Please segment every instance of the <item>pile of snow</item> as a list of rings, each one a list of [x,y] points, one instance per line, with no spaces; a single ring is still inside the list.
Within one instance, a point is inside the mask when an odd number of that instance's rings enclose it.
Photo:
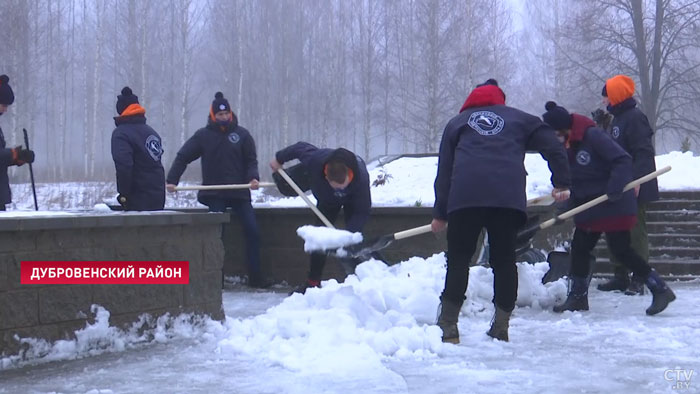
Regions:
[[[386,369],[381,362],[388,357],[419,359],[439,356],[446,350],[441,338],[441,331],[435,324],[440,294],[443,288],[446,262],[443,253],[424,259],[416,257],[390,267],[379,261],[371,260],[359,265],[355,275],[350,276],[341,284],[334,280],[322,282],[322,288],[308,289],[305,295],[295,294],[284,299],[282,303],[253,318],[238,319],[228,316],[225,324],[186,314],[175,317],[166,315],[156,320],[145,314],[126,331],[109,325],[109,312],[95,304],[91,309],[96,321],[75,332],[76,339],[49,343],[42,339],[16,338],[28,347],[19,354],[0,359],[0,370],[30,364],[73,359],[109,352],[118,352],[146,344],[185,338],[218,342],[220,356],[225,357],[241,353],[254,357],[261,357],[290,370],[310,374],[328,372],[360,373],[379,368]],[[547,309],[565,297],[566,286],[563,280],[542,285],[541,279],[548,269],[547,263],[530,264],[518,263],[519,285],[517,306]],[[493,276],[491,270],[483,267],[471,267],[467,298],[463,307],[460,328],[468,332],[470,324],[487,322],[493,313]],[[484,333],[483,341],[491,341]]]
[[[324,281],[320,289],[308,289],[305,295],[295,294],[287,298],[279,305],[271,308],[264,314],[248,319],[229,319],[227,337],[219,342],[221,352],[242,353],[258,357],[262,356],[288,369],[312,376],[321,373],[341,373],[360,374],[387,368],[381,362],[387,357],[424,359],[441,355],[446,345],[441,342],[441,331],[435,324],[440,294],[444,286],[445,264],[444,253],[425,259],[415,257],[390,267],[376,260],[371,260],[359,265],[355,274],[349,277],[341,284],[334,280]],[[566,285],[563,280],[543,285],[541,279],[548,269],[547,263],[530,264],[518,263],[519,279],[517,306],[548,309],[566,296]],[[462,309],[460,325],[465,330],[473,320],[488,321],[493,313],[493,276],[491,270],[483,267],[471,267],[466,301]],[[492,341],[483,332],[483,341]]]
[[[700,168],[700,156],[693,156],[692,152],[672,152],[664,155],[656,156],[656,165],[658,169],[668,166],[672,166],[672,170],[658,178],[659,189],[663,191],[671,191],[700,190],[700,171],[697,170]]]
[[[358,232],[354,233],[346,230],[308,225],[297,228],[297,234],[305,241],[304,246],[305,252],[329,250],[333,250],[362,242],[363,238],[362,234]]]

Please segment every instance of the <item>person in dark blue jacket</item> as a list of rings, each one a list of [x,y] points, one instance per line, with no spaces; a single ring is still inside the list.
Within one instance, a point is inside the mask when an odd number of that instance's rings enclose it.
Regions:
[[[369,217],[371,205],[371,199],[368,174],[365,163],[362,158],[344,148],[332,149],[320,149],[309,143],[300,141],[277,152],[274,159],[269,164],[275,172],[286,162],[297,159],[306,167],[310,177],[311,190],[317,201],[317,207],[331,222],[335,222],[342,208],[345,216],[346,230],[353,232],[361,232]],[[310,255],[310,270],[307,282],[293,292],[304,293],[308,287],[319,287],[326,259],[326,253],[315,252]],[[350,274],[358,261],[347,260],[341,262]],[[317,225],[322,224],[317,218]]]
[[[569,114],[566,109],[550,101],[545,106],[547,111],[543,116],[544,121],[555,129],[560,140],[567,148],[572,177],[570,208],[578,206],[604,194],[608,194],[609,200],[575,215],[575,230],[571,247],[571,266],[570,277],[572,284],[565,302],[554,307],[555,312],[588,310],[588,291],[591,253],[603,232],[605,234],[607,243],[613,255],[641,278],[643,278],[653,295],[652,305],[645,311],[650,316],[662,311],[675,299],[675,295],[658,274],[651,268],[646,260],[637,254],[631,246],[630,231],[637,221],[637,203],[633,189],[623,193],[624,186],[633,180],[634,174],[631,156],[612,139],[610,135],[596,126],[592,120],[580,114]]]
[[[14,148],[6,148],[6,142],[1,127],[0,129],[0,211],[5,211],[5,206],[11,202],[11,190],[9,184],[8,167],[13,165],[20,166],[26,163],[33,163],[35,156],[33,150],[23,149],[21,145]],[[6,75],[0,75],[0,115],[4,114],[7,110],[9,105],[12,105],[14,101],[14,94],[9,82],[9,77]]]
[[[606,81],[602,93],[609,112],[614,116],[610,126],[610,133],[614,140],[628,153],[632,156],[633,168],[633,177],[636,179],[656,170],[655,160],[654,133],[645,114],[637,107],[637,103],[634,97],[635,85],[632,79],[624,75],[616,75]],[[648,261],[649,257],[649,246],[646,222],[646,212],[648,204],[659,199],[658,180],[654,179],[643,184],[635,190],[637,197],[637,223],[631,230],[632,248],[643,258]],[[630,280],[628,271],[623,264],[613,256],[610,261],[614,264],[614,276],[608,281],[598,285],[598,289],[604,291],[624,291],[627,295],[644,294],[644,279],[634,276]]]
[[[468,284],[469,263],[475,251],[478,237],[484,227],[488,231],[490,250],[489,261],[494,273],[494,293],[495,315],[488,336],[507,342],[509,321],[517,295],[518,280],[516,264],[516,238],[518,230],[526,221],[526,171],[524,165],[525,152],[529,150],[539,151],[548,162],[554,187],[552,194],[556,200],[566,200],[570,181],[568,163],[565,150],[554,136],[554,131],[537,117],[505,105],[505,95],[495,80],[490,79],[470,93],[458,115],[451,119],[445,127],[440,146],[438,170],[434,185],[435,193],[432,228],[435,232],[447,229],[447,269],[438,324],[442,330],[444,342],[459,343],[458,318]]]
[[[163,210],[165,202],[165,179],[164,170],[161,159],[163,153],[162,142],[158,133],[146,124],[145,110],[139,103],[138,98],[129,87],[124,87],[117,99],[116,109],[119,116],[114,118],[116,127],[112,133],[111,142],[112,157],[115,163],[118,195],[117,200],[128,211],[146,211]]]
[[[188,164],[201,157],[202,185],[249,184],[251,189],[258,190],[259,183],[258,163],[255,142],[249,131],[238,124],[238,119],[232,111],[228,101],[221,92],[217,92],[210,108],[207,124],[186,141],[179,151],[167,175],[167,191],[173,192]],[[250,189],[225,189],[226,190],[202,190],[198,192],[198,201],[208,206],[210,212],[225,212],[227,208],[231,208],[241,220],[246,238],[249,280],[248,284],[252,287],[264,288],[272,285],[262,274],[260,263],[260,239],[259,230],[251,201]]]

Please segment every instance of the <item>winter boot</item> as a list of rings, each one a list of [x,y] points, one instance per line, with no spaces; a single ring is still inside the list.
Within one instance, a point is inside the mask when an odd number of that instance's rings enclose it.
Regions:
[[[496,305],[495,310],[494,316],[491,323],[491,327],[487,334],[489,336],[498,340],[507,342],[509,341],[508,332],[509,326],[509,322],[512,312],[506,312]]]
[[[625,267],[617,265],[619,266],[615,266],[614,276],[606,282],[602,283],[597,286],[597,289],[601,291],[623,291],[627,290],[630,285],[629,273]]]
[[[316,288],[320,287],[320,281],[310,279],[306,279],[308,280],[288,294],[291,296],[295,293],[305,294],[306,290],[309,288],[317,287]]]
[[[658,274],[655,270],[652,270],[645,281],[653,296],[652,303],[646,310],[646,315],[654,315],[659,313],[666,309],[669,304],[676,299],[675,295],[662,278]]]
[[[458,320],[459,315],[463,302],[456,303],[444,297],[441,297],[441,303],[439,309],[439,316],[436,324],[441,328],[443,333],[442,340],[444,342],[457,344],[459,343]]]
[[[628,288],[624,292],[625,295],[644,295],[645,291],[645,287],[644,279],[637,275],[633,275]]]
[[[587,278],[582,278],[571,276],[571,286],[566,301],[562,304],[554,306],[553,311],[559,313],[566,311],[585,311],[589,310],[588,299],[588,287],[589,283]]]

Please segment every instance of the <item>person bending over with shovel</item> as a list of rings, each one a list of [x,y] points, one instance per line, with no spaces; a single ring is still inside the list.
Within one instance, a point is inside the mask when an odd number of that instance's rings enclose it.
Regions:
[[[606,193],[609,199],[574,216],[575,228],[571,248],[571,270],[569,276],[572,282],[565,302],[554,307],[554,312],[575,311],[584,311],[589,309],[588,298],[590,255],[602,233],[605,233],[607,244],[612,254],[636,275],[643,279],[653,295],[652,305],[645,311],[649,315],[654,315],[662,311],[675,299],[675,295],[663,280],[632,247],[630,231],[637,222],[637,201],[633,190],[623,191],[624,186],[633,179],[632,157],[603,130],[597,127],[591,119],[579,114],[571,114],[564,108],[551,101],[546,103],[546,112],[543,116],[544,121],[554,128],[561,143],[566,144],[572,176],[572,190],[570,204],[573,208]]]
[[[361,232],[369,217],[371,205],[369,177],[364,160],[345,148],[331,149],[321,149],[309,143],[300,141],[277,152],[274,159],[269,163],[272,170],[276,171],[282,168],[282,164],[297,158],[307,170],[310,177],[311,190],[317,201],[317,208],[331,223],[335,222],[342,207],[344,212],[346,229],[351,232]],[[303,293],[310,287],[319,287],[326,259],[326,252],[312,252],[310,258],[310,269],[307,281],[292,292]],[[347,273],[352,273],[358,261],[351,259],[340,259]],[[321,221],[317,220],[317,225],[321,225]]]
[[[210,108],[207,125],[196,132],[179,150],[166,178],[166,189],[170,192],[176,191],[176,186],[189,163],[201,157],[202,185],[249,184],[249,189],[207,189],[198,191],[198,202],[208,206],[210,212],[225,212],[227,208],[231,208],[241,220],[246,238],[249,280],[248,286],[260,288],[270,287],[271,283],[263,277],[260,266],[259,231],[251,200],[250,189],[257,190],[259,185],[258,163],[255,143],[249,131],[239,125],[237,118],[232,111],[228,101],[221,92],[217,92]]]
[[[5,205],[11,203],[11,192],[9,184],[9,179],[7,171],[9,166],[15,165],[20,166],[26,163],[34,163],[35,153],[31,150],[25,149],[20,146],[13,148],[6,148],[6,142],[1,127],[0,129],[0,211],[6,211]],[[6,112],[9,105],[12,105],[14,101],[14,95],[9,83],[9,77],[6,75],[0,75],[0,115]]]
[[[432,227],[434,233],[447,228],[447,270],[444,289],[441,296],[441,308],[437,324],[443,331],[442,342],[459,343],[458,318],[468,284],[469,264],[482,228],[488,230],[490,246],[489,262],[494,274],[494,294],[495,314],[488,335],[499,340],[508,341],[509,320],[515,305],[518,283],[516,260],[516,238],[518,230],[526,223],[526,172],[524,166],[525,153],[529,150],[539,151],[548,162],[554,187],[551,195],[558,201],[568,199],[570,181],[569,168],[564,148],[557,140],[552,129],[535,116],[505,105],[505,95],[495,80],[489,79],[471,92],[462,107],[459,114],[450,120],[445,128],[440,147],[437,177],[434,184],[435,192]]]

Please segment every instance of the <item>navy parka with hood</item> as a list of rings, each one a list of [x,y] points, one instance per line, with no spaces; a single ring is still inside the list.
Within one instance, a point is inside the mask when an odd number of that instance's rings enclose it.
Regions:
[[[556,188],[570,188],[569,165],[564,148],[555,136],[554,130],[535,116],[505,105],[505,96],[498,86],[484,85],[474,89],[468,97],[458,115],[449,121],[444,131],[440,147],[437,177],[434,183],[435,201],[432,217],[447,221],[448,214],[461,208],[482,207],[509,208],[521,211],[523,224],[526,217],[526,173],[524,161],[526,151],[538,151],[547,161],[552,174],[551,181]]]
[[[369,183],[369,175],[364,161],[358,156],[344,148],[334,149],[321,149],[306,142],[300,141],[276,153],[276,160],[281,164],[297,158],[307,169],[311,178],[311,189],[320,206],[344,208],[345,212],[346,230],[353,232],[361,232],[369,217],[371,205],[371,199]],[[345,164],[352,172],[352,179],[349,185],[343,190],[336,190],[331,187],[326,179],[324,171],[326,164],[330,161],[339,161]]]
[[[137,104],[130,104],[120,116],[114,118],[116,127],[112,133],[111,142],[111,149],[116,171],[117,189],[120,195],[126,197],[126,210],[143,211],[163,210],[165,202],[165,181],[164,170],[161,161],[163,151],[161,139],[158,133],[146,124],[145,109]]]

